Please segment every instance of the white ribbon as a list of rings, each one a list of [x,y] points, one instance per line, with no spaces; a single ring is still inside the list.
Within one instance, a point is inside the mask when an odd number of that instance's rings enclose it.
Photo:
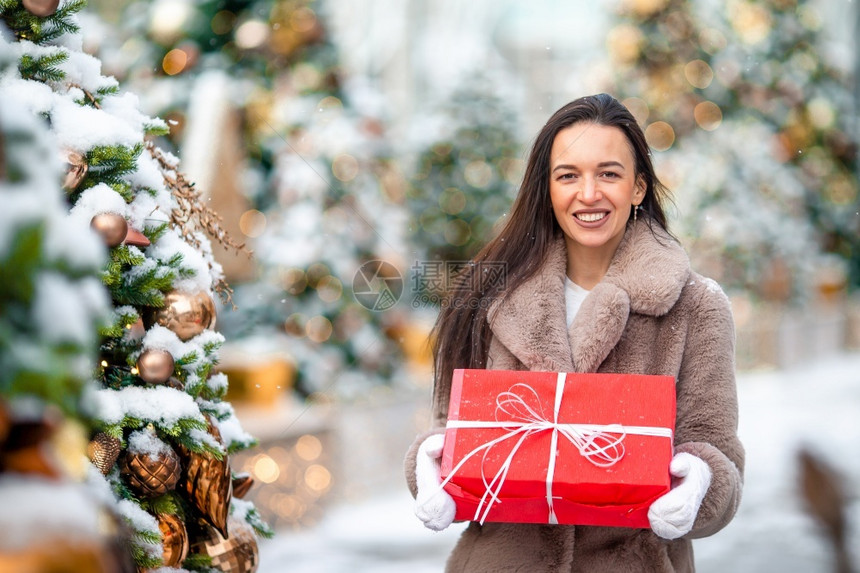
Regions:
[[[508,390],[497,395],[495,421],[449,420],[446,427],[450,429],[504,429],[508,432],[468,452],[451,471],[439,487],[444,487],[468,459],[482,451],[484,462],[488,453],[495,445],[518,436],[518,440],[492,480],[488,483],[482,469],[482,479],[485,489],[473,519],[483,524],[494,504],[502,502],[498,497],[518,449],[532,435],[548,430],[552,432],[546,483],[546,498],[549,512],[548,523],[559,524],[553,506],[554,497],[552,491],[557,454],[559,433],[576,447],[582,456],[597,467],[610,467],[623,458],[625,451],[623,441],[628,434],[673,438],[673,430],[665,427],[581,424],[558,423],[558,418],[567,373],[559,372],[557,379],[554,408],[551,418],[545,415],[537,393],[532,386],[522,383],[515,384]],[[539,411],[529,405],[518,389],[532,395]]]

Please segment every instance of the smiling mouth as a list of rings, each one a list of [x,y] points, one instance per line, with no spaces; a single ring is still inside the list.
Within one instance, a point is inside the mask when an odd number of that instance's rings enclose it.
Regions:
[[[605,212],[593,212],[589,213],[578,213],[573,216],[581,221],[586,222],[595,222],[600,220],[606,217],[609,214]]]

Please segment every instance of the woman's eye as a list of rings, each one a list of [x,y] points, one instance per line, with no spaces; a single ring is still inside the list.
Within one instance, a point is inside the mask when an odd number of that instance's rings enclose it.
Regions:
[[[620,176],[618,174],[614,172],[608,171],[609,172],[604,172],[603,175],[605,177],[612,178],[616,178]]]
[[[558,178],[560,180],[568,180],[576,178],[574,173],[563,173],[565,174],[561,174]]]

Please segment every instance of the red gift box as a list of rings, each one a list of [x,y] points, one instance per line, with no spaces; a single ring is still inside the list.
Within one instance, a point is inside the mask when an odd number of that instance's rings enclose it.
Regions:
[[[673,434],[676,408],[674,378],[669,376],[480,370],[460,369],[454,371],[442,464],[443,487],[456,501],[458,520],[529,523],[554,523],[649,528],[647,513],[650,503],[670,489],[669,464],[673,454]]]

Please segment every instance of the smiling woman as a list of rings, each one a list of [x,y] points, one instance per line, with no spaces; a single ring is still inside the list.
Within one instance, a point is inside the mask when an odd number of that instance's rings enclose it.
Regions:
[[[470,523],[448,561],[448,572],[534,571],[547,572],[622,571],[686,572],[694,570],[691,539],[715,534],[734,517],[740,497],[745,454],[737,436],[738,413],[734,367],[734,333],[729,301],[715,282],[692,272],[686,253],[668,231],[662,205],[667,192],[655,175],[644,133],[628,110],[610,95],[603,94],[576,99],[553,114],[536,137],[518,195],[504,228],[464,270],[462,286],[440,313],[436,326],[433,428],[416,439],[406,457],[407,482],[417,498],[415,512],[428,528],[440,531],[452,523],[456,509],[454,499],[441,487],[440,464],[454,368],[659,375],[674,377],[677,408],[672,459],[666,472],[672,475],[672,488],[649,503],[647,529],[590,525],[588,519],[575,520],[576,525],[538,525],[531,523]],[[491,261],[507,270],[503,280],[485,276],[480,270]],[[560,463],[576,463],[557,452]]]

